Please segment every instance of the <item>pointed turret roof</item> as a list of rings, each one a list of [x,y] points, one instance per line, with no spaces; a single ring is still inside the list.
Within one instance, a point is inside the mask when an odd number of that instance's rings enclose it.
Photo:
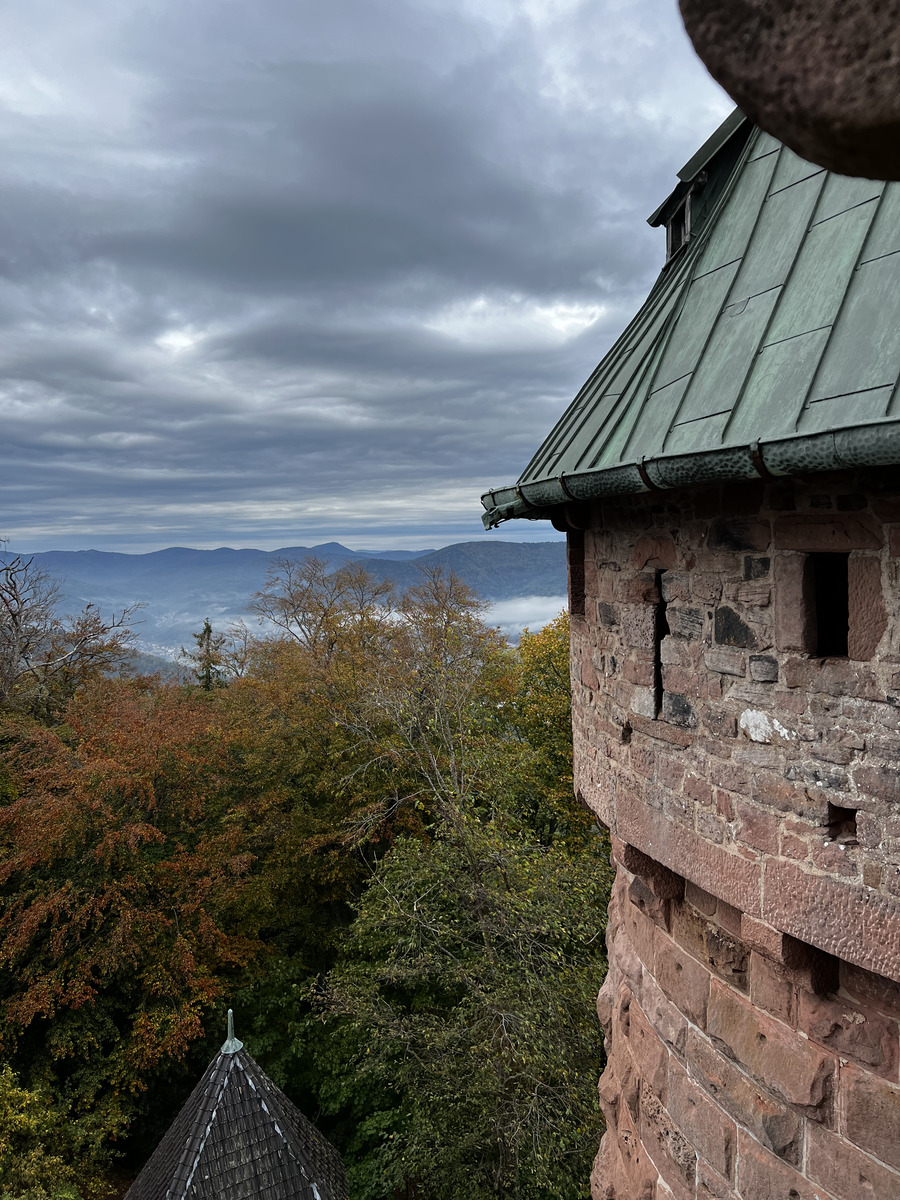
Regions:
[[[234,1036],[230,1011],[228,1037],[126,1196],[126,1200],[347,1200],[347,1186],[341,1156],[273,1083]]]
[[[681,182],[649,220],[669,227],[669,258],[643,307],[597,368],[513,487],[496,488],[483,496],[486,527],[514,517],[552,518],[560,505],[618,494],[724,480],[900,463],[900,184],[849,178],[812,166],[735,112],[679,173]]]

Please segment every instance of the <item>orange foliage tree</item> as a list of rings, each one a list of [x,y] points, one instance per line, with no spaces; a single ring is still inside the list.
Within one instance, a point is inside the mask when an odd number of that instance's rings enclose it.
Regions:
[[[240,829],[231,827],[222,793],[221,741],[211,705],[182,689],[136,681],[94,680],[70,704],[67,724],[55,730],[24,722],[6,747],[6,762],[18,793],[0,811],[0,1047],[34,1081],[47,1082],[87,1114],[98,1141],[123,1129],[148,1078],[165,1060],[179,1059],[202,1031],[202,1017],[223,990],[222,975],[253,958],[259,948],[253,936],[225,933],[253,859],[242,849]]]

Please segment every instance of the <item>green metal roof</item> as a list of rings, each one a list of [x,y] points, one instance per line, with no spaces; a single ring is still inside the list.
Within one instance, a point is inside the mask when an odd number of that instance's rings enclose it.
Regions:
[[[681,171],[682,182],[669,199],[678,202],[693,181],[691,239],[667,263],[640,311],[589,379],[514,486],[494,489],[482,497],[487,528],[515,517],[548,518],[557,504],[688,484],[900,462],[900,184],[843,177],[813,166],[734,113]],[[666,219],[667,200],[650,220]]]

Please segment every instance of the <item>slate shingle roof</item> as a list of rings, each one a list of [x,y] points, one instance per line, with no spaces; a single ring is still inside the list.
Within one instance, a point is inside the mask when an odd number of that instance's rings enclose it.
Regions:
[[[124,1200],[347,1200],[347,1186],[343,1164],[336,1150],[270,1080],[251,1056],[243,1049],[230,1050],[229,1045],[242,1045],[230,1039],[207,1069]]]
[[[700,154],[682,169],[680,185],[650,221],[659,224],[694,186],[693,207],[702,224],[666,266],[638,314],[589,379],[514,486],[495,489],[483,496],[486,526],[514,517],[552,517],[555,505],[697,483],[900,462],[900,184],[842,177],[810,164],[735,114]]]

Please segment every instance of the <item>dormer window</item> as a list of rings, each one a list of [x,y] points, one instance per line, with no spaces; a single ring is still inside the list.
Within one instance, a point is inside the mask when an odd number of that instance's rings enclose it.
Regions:
[[[666,258],[667,262],[690,238],[690,219],[691,195],[689,191],[680,206],[673,213],[666,224],[667,234],[667,249]]]

